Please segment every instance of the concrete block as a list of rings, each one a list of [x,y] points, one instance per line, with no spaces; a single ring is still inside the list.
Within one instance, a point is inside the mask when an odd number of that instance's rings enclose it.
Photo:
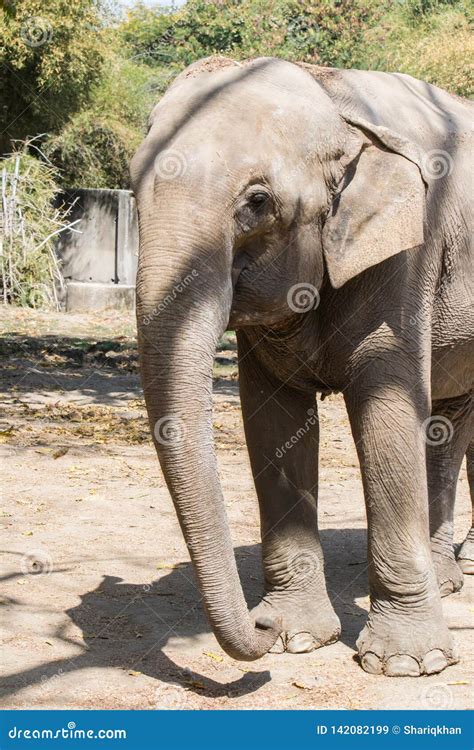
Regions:
[[[133,310],[135,306],[135,285],[86,282],[79,282],[69,281],[66,285],[66,311],[71,312],[80,312],[101,311],[109,309],[122,310]]]
[[[123,190],[117,190],[118,208],[117,206],[116,247],[116,274],[118,282],[122,284],[135,284],[137,270],[139,241],[138,234],[138,217],[136,207],[135,198],[131,192]]]
[[[60,193],[56,198],[55,204],[70,207],[69,222],[79,220],[72,229],[58,234],[56,245],[57,253],[61,262],[61,270],[65,279],[73,281],[133,285],[135,281],[138,257],[138,231],[136,206],[132,191],[123,190],[70,188]]]

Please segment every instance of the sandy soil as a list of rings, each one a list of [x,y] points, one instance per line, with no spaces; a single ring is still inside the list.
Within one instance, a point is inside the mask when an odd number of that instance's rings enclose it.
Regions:
[[[306,655],[270,654],[255,663],[239,663],[222,652],[207,626],[186,548],[150,441],[136,368],[133,318],[126,316],[49,315],[11,310],[2,313],[4,376],[1,392],[0,438],[3,463],[1,627],[1,702],[4,707],[80,708],[471,708],[472,622],[472,580],[466,580],[463,591],[444,600],[444,611],[462,657],[460,663],[439,675],[415,679],[393,679],[365,674],[354,660],[356,638],[365,620],[368,607],[365,514],[358,467],[342,400],[335,396],[321,403],[322,432],[320,514],[330,596],[343,624],[341,642]],[[257,602],[262,587],[257,506],[244,441],[240,415],[234,339],[229,334],[217,356],[215,375],[215,427],[221,475],[242,582],[250,605]],[[459,483],[455,541],[460,542],[468,529],[470,505],[464,468]]]

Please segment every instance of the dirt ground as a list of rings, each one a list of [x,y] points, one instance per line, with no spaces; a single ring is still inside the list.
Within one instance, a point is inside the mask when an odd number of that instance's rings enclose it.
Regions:
[[[469,708],[471,704],[473,581],[465,579],[464,590],[444,600],[445,614],[462,660],[439,676],[393,679],[365,674],[355,661],[355,641],[368,611],[365,514],[359,471],[342,399],[334,396],[321,403],[320,416],[322,429],[320,519],[330,595],[344,627],[340,642],[307,655],[269,654],[256,663],[238,663],[221,651],[205,620],[187,551],[150,440],[138,378],[133,316],[48,314],[3,309],[0,436],[2,456],[2,579],[0,617],[2,632],[0,694],[3,707],[62,708],[344,708]],[[249,604],[257,603],[261,589],[258,511],[241,425],[234,337],[228,333],[215,361],[215,428],[220,470],[240,573]],[[460,543],[469,527],[470,504],[464,468],[459,481],[455,539]]]

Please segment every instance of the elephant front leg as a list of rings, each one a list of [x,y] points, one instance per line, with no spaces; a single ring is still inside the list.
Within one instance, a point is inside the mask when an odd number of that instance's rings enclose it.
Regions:
[[[438,672],[455,662],[452,639],[443,618],[440,594],[430,549],[425,434],[424,423],[430,414],[429,401],[415,378],[411,379],[409,363],[402,367],[399,361],[399,367],[384,373],[371,372],[370,364],[363,374],[363,382],[355,381],[346,392],[346,403],[359,456],[367,508],[369,545],[369,574],[371,605],[367,623],[357,642],[362,667],[370,673],[383,673],[389,676],[414,676]]]
[[[251,353],[244,353],[240,336],[239,341],[241,399],[246,438],[260,509],[265,591],[262,601],[253,611],[255,619],[267,616],[282,618],[283,632],[273,651],[308,652],[337,640],[340,633],[340,622],[328,598],[325,581],[323,556],[317,524],[318,458],[319,427],[315,396],[301,393],[267,379]]]

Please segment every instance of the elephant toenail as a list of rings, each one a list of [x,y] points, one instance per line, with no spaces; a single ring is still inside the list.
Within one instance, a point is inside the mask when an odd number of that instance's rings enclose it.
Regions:
[[[369,673],[374,674],[382,674],[382,661],[375,653],[368,651],[361,658],[361,665],[364,670]]]
[[[474,561],[469,559],[458,558],[458,564],[464,574],[470,575],[474,574]]]
[[[314,637],[309,633],[298,633],[288,639],[286,650],[290,653],[303,653],[311,651],[315,648]]]
[[[437,673],[443,670],[447,665],[447,660],[443,652],[438,649],[434,649],[426,654],[423,660],[423,664],[424,670],[426,674],[432,674]]]
[[[387,660],[385,667],[385,674],[388,676],[419,676],[420,672],[420,667],[418,661],[412,656],[405,654],[395,655]]]

